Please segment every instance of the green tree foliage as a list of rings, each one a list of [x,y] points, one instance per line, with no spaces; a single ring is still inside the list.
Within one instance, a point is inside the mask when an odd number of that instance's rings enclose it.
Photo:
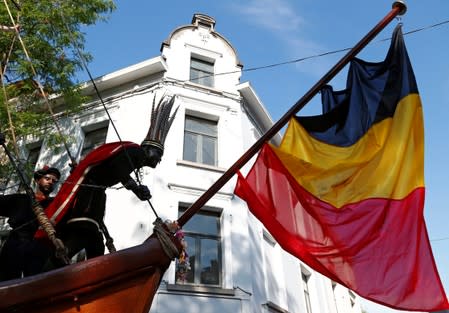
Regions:
[[[9,121],[11,120],[14,128],[15,134],[18,139],[31,134],[36,136],[44,128],[45,123],[49,123],[49,113],[43,97],[38,87],[40,83],[46,95],[50,96],[50,101],[54,111],[72,112],[78,109],[84,100],[77,87],[79,82],[75,78],[75,73],[82,68],[82,60],[78,54],[78,50],[87,63],[93,58],[84,48],[85,40],[85,35],[82,31],[82,27],[93,25],[100,21],[105,21],[115,8],[114,0],[0,0],[0,54],[1,69],[3,73],[2,88],[0,92],[0,130],[6,134],[8,143],[12,143],[12,134]],[[31,63],[35,69],[36,76],[32,70]],[[61,104],[64,104],[63,109],[57,107]]]

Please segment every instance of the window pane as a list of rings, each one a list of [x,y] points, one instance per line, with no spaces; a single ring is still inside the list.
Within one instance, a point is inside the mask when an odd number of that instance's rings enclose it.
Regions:
[[[190,81],[199,84],[206,86],[213,87],[214,82],[214,78],[212,73],[208,73],[192,69],[190,73]]]
[[[192,58],[191,61],[191,68],[199,70],[205,72],[213,73],[213,69],[214,65],[213,63],[198,59]]]
[[[182,262],[177,261],[176,270],[176,283],[191,283],[196,284],[219,285],[221,282],[221,254],[220,250],[221,248],[220,225],[220,213],[211,211],[201,210],[189,220],[183,228],[185,234],[184,238],[187,244],[187,251],[189,259],[190,270],[183,272]],[[188,205],[180,204],[179,211],[180,215],[187,209]]]
[[[201,75],[203,76],[199,78],[198,83],[205,86],[213,87],[214,85],[214,77],[209,74],[204,74],[206,75]]]
[[[308,284],[309,276],[303,273],[301,273],[303,284],[303,286],[304,290],[308,291]]]
[[[105,143],[106,138],[108,129],[108,124],[107,126],[91,131],[85,133],[85,137],[83,145],[83,147],[80,158],[82,159],[85,156],[90,152],[101,145]]]
[[[31,176],[32,178],[32,173],[35,171],[37,162],[38,161],[41,149],[41,145],[39,145],[32,148],[29,148],[28,153],[27,160],[26,158],[25,166],[23,169],[28,174],[24,176],[28,184],[32,183]],[[17,175],[17,178],[16,178],[19,183],[18,191],[19,193],[24,191],[25,190],[25,186],[20,178]]]
[[[214,83],[214,63],[198,59],[192,58],[190,68],[190,80],[195,83],[200,84],[211,87],[213,87]]]
[[[207,239],[201,239],[201,275],[200,283],[204,284],[208,284],[219,285],[219,257],[218,253],[219,245],[217,240]]]
[[[188,161],[197,162],[198,160],[197,152],[198,150],[197,135],[192,134],[188,133],[184,133],[184,144],[183,159]]]
[[[203,139],[202,152],[202,163],[210,165],[217,165],[215,164],[216,156],[215,149],[216,145],[216,141],[215,138],[207,137],[203,136],[202,139]]]
[[[201,163],[214,166],[217,165],[217,122],[196,117],[186,115],[185,120],[184,144],[183,159],[186,160]]]
[[[193,69],[191,69],[190,74],[190,81],[197,83],[199,83],[199,79],[201,76],[205,76],[200,71]]]
[[[186,130],[195,133],[202,134],[216,137],[217,135],[217,122],[199,118],[197,118],[190,116],[186,116],[185,124],[186,122],[185,128]]]
[[[28,158],[27,159],[27,163],[30,167],[31,169],[35,169],[35,165],[36,166],[40,153],[41,147],[40,145],[38,146],[33,148],[29,150]]]
[[[207,235],[213,235],[218,236],[218,228],[219,218],[218,216],[201,214],[196,214],[185,224],[183,228],[185,232],[199,233]]]
[[[303,285],[304,295],[307,313],[312,313],[310,297],[309,288],[309,283],[310,275],[307,275],[303,273],[301,273]]]

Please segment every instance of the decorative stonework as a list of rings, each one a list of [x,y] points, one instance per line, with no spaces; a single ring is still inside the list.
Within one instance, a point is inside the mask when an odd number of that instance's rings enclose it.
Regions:
[[[210,38],[210,34],[202,31],[201,32],[200,30],[199,35],[201,39],[200,39],[204,46],[205,45],[208,43],[208,42]]]

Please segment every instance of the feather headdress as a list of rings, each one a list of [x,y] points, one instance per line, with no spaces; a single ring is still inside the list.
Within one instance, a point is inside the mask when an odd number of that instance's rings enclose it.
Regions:
[[[169,130],[172,124],[176,114],[179,107],[179,105],[175,110],[172,116],[169,116],[175,101],[175,96],[169,96],[163,95],[160,99],[156,105],[156,95],[154,95],[152,106],[151,115],[151,121],[149,129],[147,134],[144,140],[141,145],[149,145],[154,146],[159,148],[163,151],[164,147],[164,143]]]

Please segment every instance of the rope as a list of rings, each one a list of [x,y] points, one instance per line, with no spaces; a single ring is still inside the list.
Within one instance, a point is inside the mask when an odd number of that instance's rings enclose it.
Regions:
[[[62,241],[56,237],[56,232],[53,226],[49,220],[43,209],[37,201],[33,199],[32,209],[35,214],[37,219],[39,223],[45,231],[47,233],[48,237],[55,247],[56,251],[55,252],[57,257],[63,260],[66,264],[70,264],[70,261],[67,255],[66,249]]]
[[[165,229],[164,224],[160,218],[157,218],[153,224],[154,226],[154,232],[156,235],[161,244],[162,248],[167,256],[172,260],[173,260],[178,257],[180,253],[177,247],[174,243],[171,238],[173,238],[173,234],[169,232],[169,231]]]
[[[3,90],[5,109],[7,114],[9,126],[9,131],[11,132],[12,142],[16,155],[18,156],[19,154],[15,132],[15,129],[13,124],[12,121],[11,113],[9,107],[8,101],[8,97],[6,89],[4,82],[3,68],[0,63],[0,77],[2,85],[2,92]]]
[[[4,55],[4,63],[5,65],[0,64],[0,71],[2,87],[4,98],[5,108],[7,113],[9,126],[10,126],[10,130],[11,134],[13,147],[16,154],[18,157],[19,153],[16,137],[15,130],[12,120],[11,114],[8,103],[8,97],[4,81],[4,75],[6,71],[8,65],[9,59],[12,53],[15,43],[17,37],[14,33],[14,36],[11,43],[10,48],[7,54],[8,55]]]

